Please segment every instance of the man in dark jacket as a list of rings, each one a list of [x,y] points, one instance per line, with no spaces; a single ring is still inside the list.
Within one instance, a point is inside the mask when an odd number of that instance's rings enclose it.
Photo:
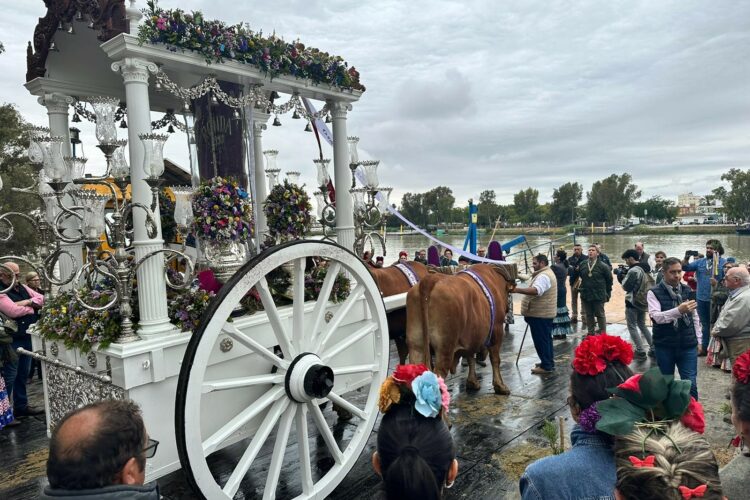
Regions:
[[[695,300],[687,300],[691,291],[689,287],[681,283],[682,269],[680,259],[668,258],[663,263],[664,278],[661,283],[650,290],[647,295],[648,309],[653,325],[653,337],[656,361],[661,372],[666,375],[673,375],[676,366],[682,380],[691,380],[690,394],[697,399],[697,356],[701,351],[701,327]]]
[[[578,322],[579,300],[579,289],[575,287],[575,283],[579,279],[578,266],[587,259],[580,244],[574,244],[572,255],[568,257],[568,264],[569,280],[571,291],[571,301],[572,307],[571,322]],[[585,314],[581,305],[581,321],[585,326],[586,322]]]
[[[596,244],[588,247],[588,258],[578,266],[578,273],[581,278],[580,294],[587,321],[587,330],[589,335],[606,331],[606,318],[603,304],[609,300],[613,282],[611,268],[599,259],[599,252]],[[598,330],[595,328],[598,321]]]
[[[630,336],[635,346],[635,357],[642,360],[647,359],[647,354],[644,348],[644,339],[648,346],[648,354],[654,357],[651,333],[645,323],[647,304],[641,300],[645,299],[645,293],[641,295],[641,290],[647,290],[650,270],[648,263],[640,261],[636,249],[628,249],[621,255],[628,267],[626,272],[622,267],[616,275],[626,293],[625,302],[625,311],[627,325]]]
[[[105,400],[85,406],[66,415],[54,429],[51,439],[47,470],[49,485],[41,496],[43,500],[62,498],[66,500],[111,500],[115,499],[160,500],[157,484],[144,485],[146,460],[155,456],[158,442],[148,437],[138,405],[130,401]]]

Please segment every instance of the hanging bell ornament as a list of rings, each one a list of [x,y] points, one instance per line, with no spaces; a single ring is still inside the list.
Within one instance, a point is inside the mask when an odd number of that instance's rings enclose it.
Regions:
[[[94,30],[95,28],[95,24],[93,20],[89,22],[88,27],[90,29]]]
[[[218,99],[215,94],[212,94],[210,101],[212,106],[217,106],[219,103]]]
[[[74,114],[72,118],[72,122],[77,123],[81,122],[81,119],[77,112],[74,112]]]
[[[163,88],[161,82],[157,79],[155,82],[154,86],[154,90],[157,92],[161,92]]]
[[[281,123],[278,117],[279,116],[276,116],[272,124],[274,126],[281,126]]]
[[[170,124],[167,129],[167,131],[169,134],[173,134],[175,131],[172,125],[173,124]]]
[[[185,101],[183,107],[183,111],[186,113],[190,113],[190,105],[188,101]]]
[[[61,21],[60,21],[57,29],[61,31],[64,31],[65,29],[64,23]]]
[[[233,118],[236,120],[240,120],[241,118],[241,116],[239,110],[235,109],[233,113]]]
[[[71,23],[68,28],[67,31],[68,34],[75,34],[75,30],[73,24]]]
[[[79,22],[84,21],[84,16],[83,12],[79,11],[77,11],[75,19]]]
[[[49,49],[50,52],[59,52],[59,50],[56,46],[56,44],[53,40],[50,44]]]
[[[325,123],[331,123],[331,120],[330,115],[326,115]]]
[[[310,123],[308,122],[305,127],[304,130],[306,132],[312,132],[312,129]]]
[[[124,117],[120,122],[119,128],[123,129],[127,129],[128,127],[127,123]]]
[[[296,109],[295,110],[292,116],[293,119],[300,119],[300,115],[298,113]]]

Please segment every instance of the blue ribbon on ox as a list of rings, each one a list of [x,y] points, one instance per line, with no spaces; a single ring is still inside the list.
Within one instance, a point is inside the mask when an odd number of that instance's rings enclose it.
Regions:
[[[477,283],[484,294],[489,304],[490,310],[490,324],[488,336],[485,342],[485,346],[489,347],[493,341],[494,325],[496,313],[496,307],[494,298],[482,278],[477,274],[469,269],[465,269],[456,274],[464,273],[469,275]]]
[[[396,263],[394,266],[400,270],[405,276],[411,287],[415,286],[419,281],[418,277],[411,267],[407,264],[400,263]]]

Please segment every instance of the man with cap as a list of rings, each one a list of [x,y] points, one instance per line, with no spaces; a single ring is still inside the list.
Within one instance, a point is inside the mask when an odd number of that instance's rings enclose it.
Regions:
[[[20,347],[32,351],[31,337],[27,332],[28,328],[39,319],[38,312],[44,304],[44,296],[36,292],[27,286],[20,283],[20,270],[18,264],[11,262],[0,263],[0,289],[5,290],[0,296],[0,312],[9,318],[16,320],[17,330],[13,335],[12,347],[14,351]],[[4,363],[3,368],[3,373],[9,398],[13,398],[14,406],[14,416],[19,417],[43,414],[45,410],[29,406],[26,390],[26,383],[31,364],[31,358],[27,356],[19,356],[17,363]]]

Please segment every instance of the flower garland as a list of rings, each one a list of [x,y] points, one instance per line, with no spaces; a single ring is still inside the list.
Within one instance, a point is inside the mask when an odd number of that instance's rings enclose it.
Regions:
[[[168,314],[170,321],[181,329],[181,331],[189,331],[193,334],[200,325],[200,321],[203,314],[210,304],[215,294],[196,287],[193,287],[181,293],[175,294],[170,300],[168,304]]]
[[[627,366],[633,361],[633,350],[631,345],[617,336],[613,336],[603,333],[595,336],[590,336],[583,340],[575,350],[575,356],[573,362],[573,367],[576,372],[582,375],[593,376],[603,372],[609,363],[617,361]]]
[[[217,243],[232,241],[245,242],[252,234],[253,221],[251,203],[247,192],[239,186],[237,180],[230,178],[215,177],[201,183],[194,194],[192,199],[193,219],[193,231],[202,238]]]
[[[328,269],[325,266],[305,275],[305,300],[316,300],[320,294],[323,282],[327,274]],[[329,297],[329,300],[335,303],[343,302],[349,296],[351,288],[350,280],[346,277],[344,273],[340,272],[336,277]]]
[[[273,187],[266,199],[263,206],[267,221],[269,234],[272,238],[283,241],[298,239],[304,237],[312,222],[311,212],[312,208],[309,197],[303,189],[285,180]]]
[[[425,417],[433,418],[449,411],[450,399],[450,394],[443,379],[427,369],[424,364],[411,364],[407,365],[398,365],[392,375],[386,378],[381,386],[379,394],[379,408],[382,413],[386,413],[394,404],[413,404],[416,411]]]
[[[365,91],[359,80],[359,74],[354,67],[348,69],[348,65],[340,56],[334,56],[315,48],[308,48],[300,42],[288,43],[275,36],[266,37],[249,29],[245,24],[229,25],[217,20],[206,20],[200,11],[187,13],[180,9],[160,9],[155,0],[149,0],[144,10],[145,18],[138,31],[139,43],[165,44],[172,52],[189,50],[201,54],[207,62],[223,62],[228,59],[252,65],[270,76],[286,75],[343,88]]]

